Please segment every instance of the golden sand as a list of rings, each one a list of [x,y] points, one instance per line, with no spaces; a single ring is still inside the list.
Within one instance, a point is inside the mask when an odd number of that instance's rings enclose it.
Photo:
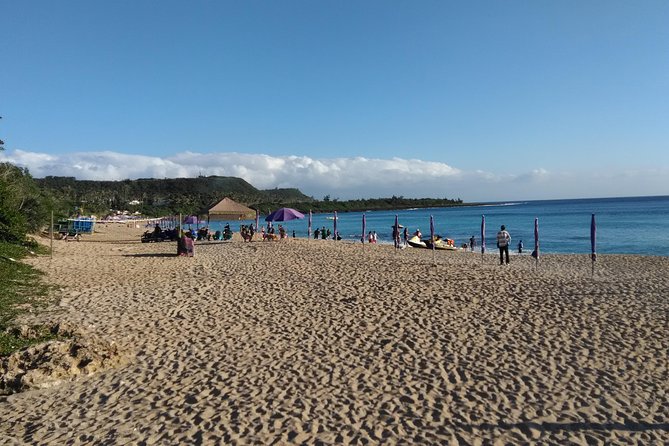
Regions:
[[[497,266],[496,257],[460,252],[436,252],[434,267],[432,251],[314,240],[197,243],[195,258],[175,257],[176,243],[140,244],[138,230],[109,226],[79,242],[55,241],[54,258],[42,257],[31,260],[57,288],[60,305],[36,317],[40,321],[64,321],[116,343],[131,358],[123,365],[47,388],[16,394],[0,400],[0,444],[528,444],[666,444],[669,440],[669,257],[600,255],[593,279],[588,255],[545,255],[538,271],[531,257],[513,257],[510,266]]]

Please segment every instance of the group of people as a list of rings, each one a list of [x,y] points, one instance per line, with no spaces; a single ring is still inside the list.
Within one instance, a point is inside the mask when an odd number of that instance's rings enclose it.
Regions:
[[[275,229],[273,225],[269,225],[266,231],[265,226],[261,227],[262,240],[277,240],[288,239],[288,233],[286,229],[283,225],[279,224],[278,227],[278,236],[277,233],[277,229]],[[292,232],[292,237],[295,238],[296,236],[294,229]]]
[[[251,242],[255,233],[255,230],[254,225],[250,224],[252,225],[242,225],[240,229],[240,233],[244,242]]]
[[[314,231],[314,239],[319,239],[319,238],[323,240],[329,239],[332,235],[332,233],[330,229],[323,226],[321,229],[317,228]],[[337,234],[334,238],[338,240],[342,240],[341,239]]]
[[[403,246],[406,247],[408,246],[409,231],[407,227],[403,227],[403,231],[400,231],[402,225],[397,226],[393,225],[392,230],[392,236],[394,241],[394,245],[396,249],[402,247],[402,243],[401,238],[403,238]],[[417,229],[416,233],[413,234],[416,235],[420,238],[421,236],[420,231],[421,230]]]
[[[193,256],[193,240],[211,240],[213,235],[209,233],[207,226],[194,231],[180,231],[181,235],[178,239],[178,254]],[[502,225],[496,236],[496,242],[500,257],[500,265],[509,263],[509,248],[511,240],[510,234],[506,229],[505,225]],[[266,231],[264,225],[261,229],[262,239],[266,240],[287,239],[288,235],[286,230],[282,225],[278,225],[278,237],[273,226],[269,225]],[[393,238],[396,249],[400,247],[402,236],[405,247],[408,243],[409,231],[405,226],[401,233],[399,227],[393,226]],[[240,231],[242,238],[245,242],[251,242],[255,234],[254,225],[241,225]],[[227,240],[233,237],[229,224],[226,224],[222,233],[218,230],[213,236],[214,240]],[[326,240],[332,236],[331,230],[324,226],[314,231],[314,238]],[[369,231],[367,238],[369,244],[376,244],[378,240],[377,231]],[[476,240],[473,234],[469,240],[469,245],[464,244],[463,248],[474,251]],[[163,235],[164,231],[156,224],[152,235],[155,237]],[[522,254],[524,246],[521,239],[518,244],[518,253]],[[419,228],[412,234],[420,239],[422,235]],[[296,238],[294,229],[291,237]],[[336,239],[342,239],[336,235]]]

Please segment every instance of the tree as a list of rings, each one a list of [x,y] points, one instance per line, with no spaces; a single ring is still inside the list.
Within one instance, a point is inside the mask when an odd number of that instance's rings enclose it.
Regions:
[[[0,240],[12,243],[21,243],[25,241],[27,233],[37,232],[47,221],[48,211],[51,207],[33,180],[27,169],[20,168],[10,163],[0,163]]]

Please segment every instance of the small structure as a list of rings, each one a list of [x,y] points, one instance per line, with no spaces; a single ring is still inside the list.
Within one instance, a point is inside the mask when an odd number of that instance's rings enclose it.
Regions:
[[[81,234],[92,234],[94,231],[96,221],[95,217],[86,218],[84,217],[79,217],[77,218],[63,219],[58,221],[54,226],[54,232],[60,234],[60,237],[77,237]]]
[[[230,220],[250,220],[255,219],[256,211],[232,200],[232,199],[226,197],[208,210],[209,219]]]

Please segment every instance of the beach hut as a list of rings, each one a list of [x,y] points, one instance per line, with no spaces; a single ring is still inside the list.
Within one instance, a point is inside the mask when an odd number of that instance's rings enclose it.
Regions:
[[[253,220],[256,216],[256,211],[232,200],[232,199],[226,197],[208,210],[209,219],[230,220]]]

